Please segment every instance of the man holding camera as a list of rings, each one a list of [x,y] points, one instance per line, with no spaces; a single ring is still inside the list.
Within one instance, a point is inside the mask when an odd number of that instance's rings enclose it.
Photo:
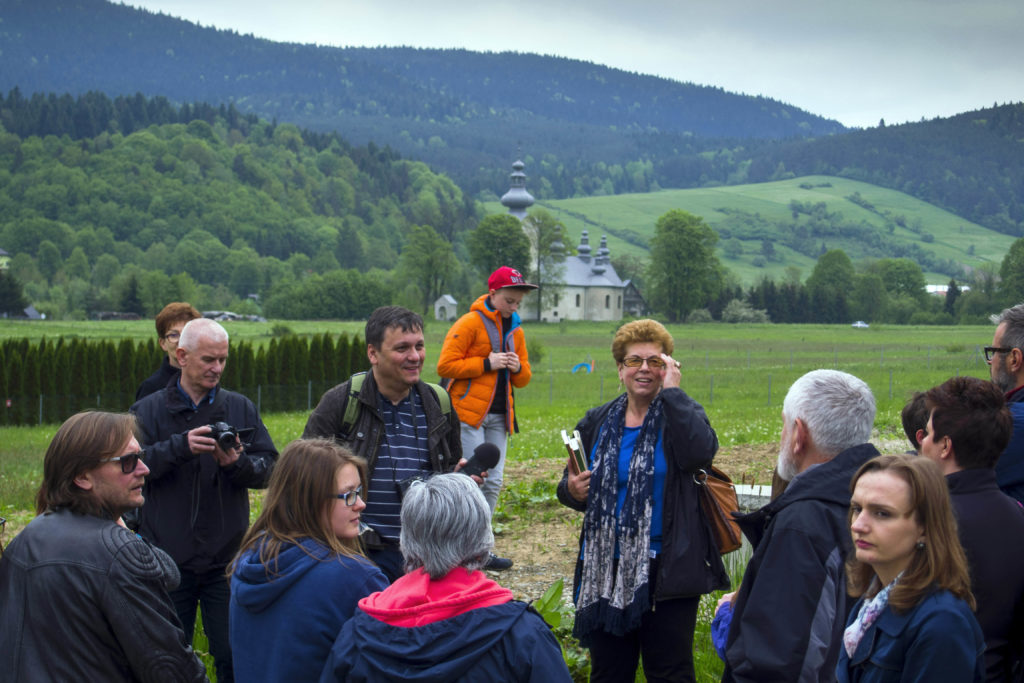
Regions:
[[[181,331],[176,356],[182,371],[178,382],[139,401],[131,409],[142,427],[146,462],[150,470],[143,492],[146,502],[139,514],[139,533],[172,557],[181,573],[181,585],[170,593],[189,642],[193,634],[197,603],[201,605],[203,623],[215,661],[218,682],[234,680],[228,634],[229,587],[224,570],[236,552],[249,523],[248,488],[265,488],[278,453],[252,401],[219,386],[228,354],[228,333],[216,322],[202,317],[191,321]]]

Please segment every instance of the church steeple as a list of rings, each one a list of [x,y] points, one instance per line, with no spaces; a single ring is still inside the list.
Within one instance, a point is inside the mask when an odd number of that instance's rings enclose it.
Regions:
[[[513,171],[510,175],[511,187],[501,199],[501,203],[508,208],[508,213],[515,216],[520,220],[526,219],[526,210],[534,204],[534,199],[525,188],[525,182],[526,176],[523,170],[525,166],[521,160],[516,160],[513,165]]]

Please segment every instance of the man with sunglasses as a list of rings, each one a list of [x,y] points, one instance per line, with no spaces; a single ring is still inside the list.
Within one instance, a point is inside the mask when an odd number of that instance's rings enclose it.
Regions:
[[[995,466],[997,484],[1006,494],[1024,504],[1024,303],[1002,311],[996,319],[997,325],[991,346],[984,348],[986,362],[989,364],[992,383],[1003,392],[1013,419],[1013,431],[1010,442]]]
[[[16,681],[140,681],[145,680],[206,681],[205,670],[186,639],[167,591],[180,580],[172,558],[119,524],[122,514],[143,505],[142,486],[149,471],[135,436],[136,420],[128,414],[88,412],[72,416],[58,429],[44,457],[42,482],[37,497],[37,517],[11,541],[0,559],[0,679]]]
[[[172,380],[178,377],[180,370],[176,355],[176,351],[182,329],[190,321],[201,317],[200,313],[190,304],[183,302],[173,302],[168,304],[156,315],[155,322],[159,345],[166,355],[163,359],[160,368],[152,375],[141,383],[137,390],[135,401],[139,400],[166,387]]]
[[[278,453],[254,405],[248,398],[219,386],[228,355],[229,337],[221,324],[200,317],[184,325],[175,353],[182,372],[177,380],[133,405],[131,411],[139,417],[150,473],[145,485],[146,504],[139,512],[139,533],[172,556],[181,574],[181,585],[170,593],[187,637],[192,638],[197,604],[201,605],[203,624],[215,662],[219,682],[234,680],[228,632],[230,594],[225,569],[236,553],[249,521],[248,489],[266,487]],[[222,448],[211,435],[211,424],[222,421],[239,432],[235,447]]]

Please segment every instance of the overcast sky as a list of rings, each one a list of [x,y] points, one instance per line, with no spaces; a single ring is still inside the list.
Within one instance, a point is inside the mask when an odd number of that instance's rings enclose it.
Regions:
[[[322,0],[126,0],[130,4],[215,27],[275,40],[338,46],[407,46],[499,51],[511,50],[563,56],[746,94],[768,96],[851,126],[871,127],[883,118],[889,124],[933,118],[1024,99],[1024,0],[589,0],[507,0],[501,3],[476,0]]]

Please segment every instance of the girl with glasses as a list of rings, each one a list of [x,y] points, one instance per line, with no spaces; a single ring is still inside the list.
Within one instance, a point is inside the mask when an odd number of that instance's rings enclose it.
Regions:
[[[317,680],[342,624],[352,616],[359,599],[388,586],[383,573],[363,555],[359,540],[360,514],[366,505],[361,496],[367,477],[365,461],[330,440],[295,440],[282,451],[271,477],[262,511],[245,536],[238,554],[228,569],[231,583],[230,634],[236,679],[250,681]]]

